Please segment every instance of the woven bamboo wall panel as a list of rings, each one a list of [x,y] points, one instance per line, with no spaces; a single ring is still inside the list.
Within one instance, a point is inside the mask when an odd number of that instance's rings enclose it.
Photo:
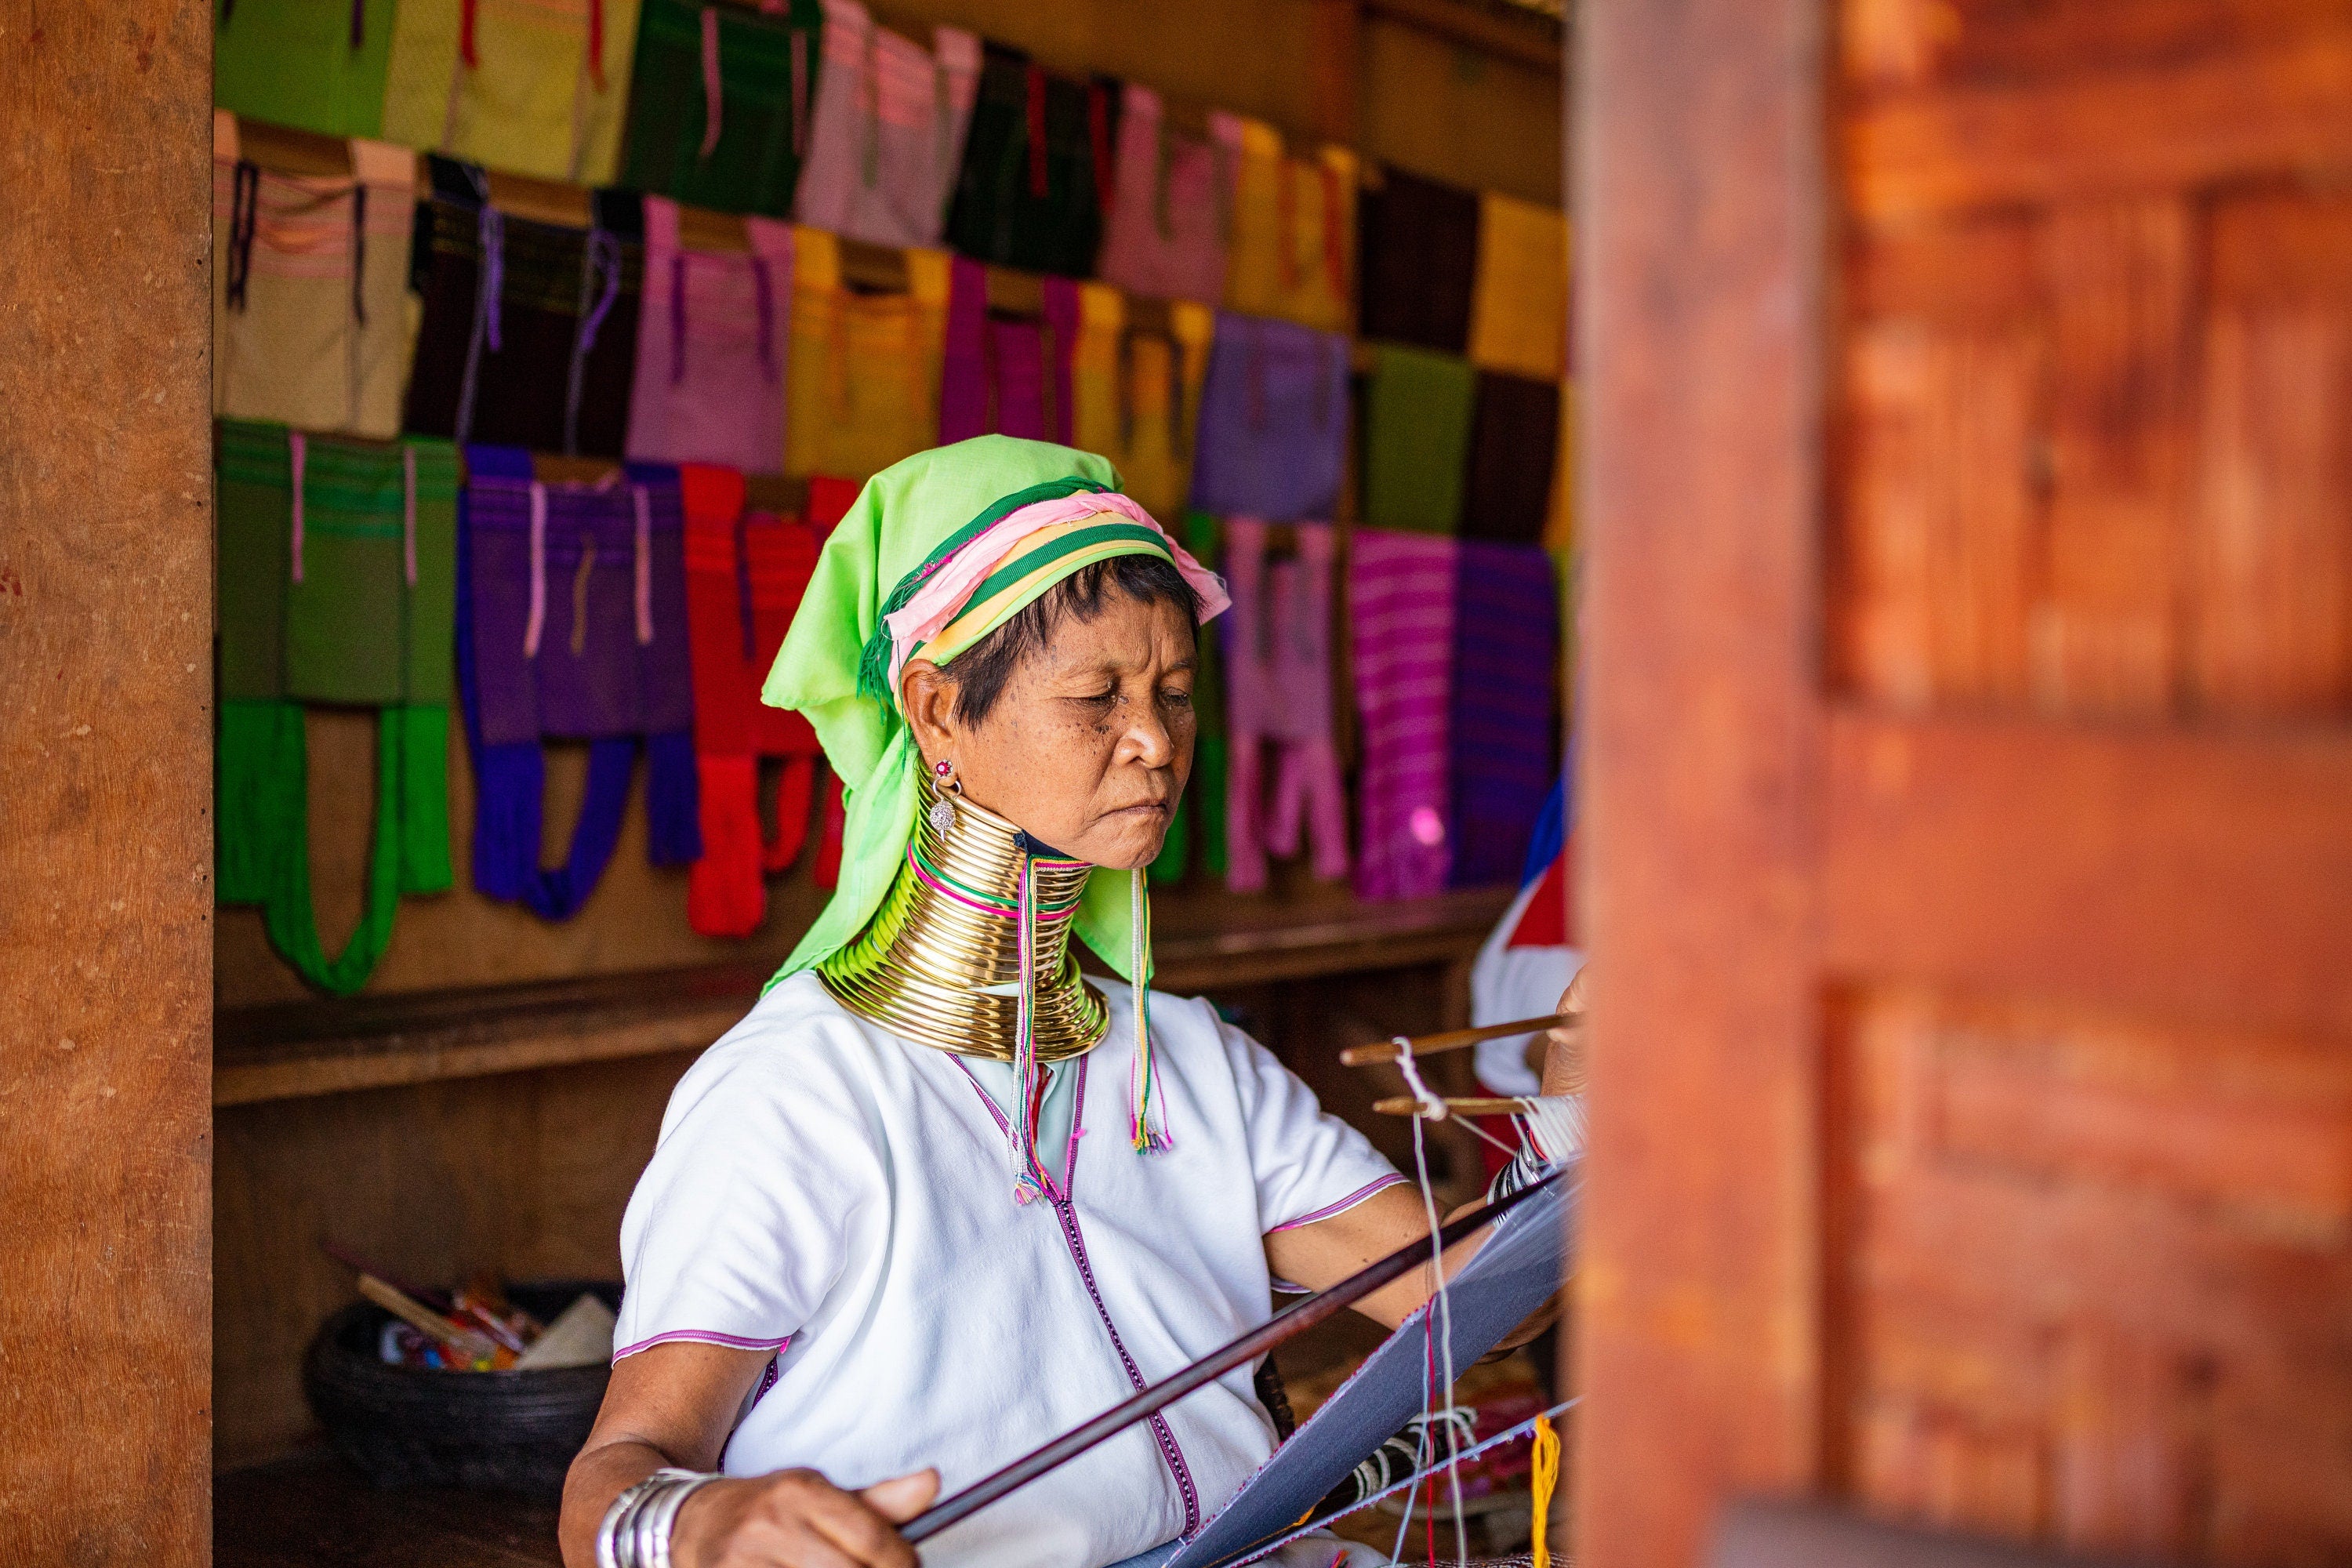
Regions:
[[[1833,365],[1841,461],[1833,488],[1828,659],[1836,686],[1900,708],[1969,707],[2088,717],[2341,716],[2352,710],[2352,16],[2337,5],[2155,2],[2137,5],[1863,0],[1848,8],[1843,61],[1852,99],[1841,144],[1849,211],[1843,334]],[[2128,134],[2091,100],[2119,92],[2134,105]],[[2336,113],[2294,112],[2333,94]]]
[[[1890,986],[1855,988],[1832,1011],[1832,1445],[1854,1496],[1911,1518],[2097,1550],[2227,1563],[2342,1562],[2352,1538],[2352,1041],[2167,1025],[2054,1005]]]

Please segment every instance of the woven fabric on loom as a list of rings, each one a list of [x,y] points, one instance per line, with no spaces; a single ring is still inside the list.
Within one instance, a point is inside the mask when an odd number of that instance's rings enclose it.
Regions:
[[[645,197],[646,295],[641,302],[627,450],[632,460],[715,463],[761,475],[782,470],[789,311],[793,287],[793,228],[772,219],[748,219],[748,252],[695,251],[680,245],[678,206],[665,197]]]
[[[795,0],[757,12],[733,4],[692,5],[683,0],[645,0],[634,72],[623,182],[635,189],[721,211],[790,217],[803,159],[807,154],[821,74],[823,15],[818,0]]]
[[[1361,263],[1360,329],[1364,336],[1455,355],[1465,354],[1468,344],[1480,238],[1480,204],[1477,193],[1391,169],[1384,169],[1381,184],[1365,194],[1360,225]]]
[[[1234,156],[1230,149],[1208,138],[1184,135],[1168,123],[1158,94],[1132,81],[1125,85],[1114,177],[1098,268],[1103,280],[1136,294],[1217,305],[1223,298]]]
[[[1287,322],[1222,312],[1218,315],[1196,429],[1192,503],[1207,511],[1282,521],[1332,515],[1339,502],[1349,429],[1349,351],[1346,339]]]
[[[904,293],[871,293],[851,289],[843,281],[838,240],[824,230],[804,226],[796,229],[791,310],[785,467],[794,476],[824,475],[863,479],[940,441],[939,384],[949,295],[949,257],[941,251],[913,249],[903,252],[910,288]]]
[[[1166,334],[1129,325],[1124,297],[1114,288],[1090,283],[1080,285],[1080,325],[1073,359],[1073,415],[1071,444],[1108,458],[1120,472],[1126,492],[1164,523],[1171,522],[1189,493],[1196,414],[1214,317],[1206,307],[1179,301],[1171,307]]]
[[[1464,495],[1462,531],[1465,537],[1524,543],[1543,542],[1555,491],[1555,460],[1562,417],[1560,386],[1556,383],[1483,371],[1477,374],[1476,396]]]
[[[625,193],[598,192],[593,203],[596,226],[586,230],[516,217],[485,206],[468,167],[436,158],[433,197],[419,207],[419,221],[430,226],[418,250],[417,289],[423,301],[403,427],[468,442],[517,446],[545,452],[617,458],[624,451],[635,355],[643,272],[642,218],[638,198]]]
[[[818,81],[809,152],[795,196],[799,222],[871,244],[899,247],[939,245],[977,90],[982,47],[973,33],[945,26],[935,28],[932,51],[876,23],[858,0],[824,0],[824,67]]]
[[[590,185],[607,185],[614,180],[638,25],[637,0],[399,0],[383,97],[384,138],[518,174]]]
[[[1363,515],[1371,527],[1437,533],[1453,533],[1460,527],[1476,374],[1463,358],[1382,343],[1367,395]]]
[[[352,141],[352,177],[280,174],[241,159],[236,116],[215,111],[214,174],[214,412],[217,416],[277,422],[312,431],[389,437],[399,430],[402,392],[408,371],[407,289],[415,207],[413,154],[382,142]]]
[[[1354,884],[1359,898],[1406,899],[1431,896],[1445,889],[1451,863],[1450,729],[1458,542],[1446,538],[1360,529],[1351,535],[1349,593],[1357,700],[1360,716],[1360,830]]]
[[[1560,768],[1552,723],[1559,661],[1558,588],[1552,558],[1538,546],[1465,540],[1458,544],[1449,711],[1450,886],[1509,886],[1519,876],[1532,828]]]
[[[1567,371],[1570,230],[1563,212],[1489,192],[1481,197],[1477,275],[1471,323],[1469,358],[1481,368],[1540,379],[1559,381]]]
[[[258,120],[339,137],[381,137],[386,75],[397,0],[364,0],[357,7],[331,0],[226,0],[215,6],[214,90],[216,106]]]
[[[980,83],[945,232],[955,251],[984,262],[1069,277],[1092,275],[1102,232],[1105,181],[1108,178],[1119,107],[1118,84],[1104,78],[1084,83],[1046,73],[1020,50],[989,41],[984,46]]]

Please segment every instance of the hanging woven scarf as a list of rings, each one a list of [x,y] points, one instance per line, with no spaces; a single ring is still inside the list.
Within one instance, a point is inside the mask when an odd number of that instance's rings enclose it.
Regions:
[[[400,895],[440,891],[450,886],[446,777],[457,479],[456,453],[445,443],[412,440],[389,447],[306,437],[278,426],[225,421],[218,444],[219,580],[221,732],[218,750],[219,896],[223,902],[260,904],[272,945],[311,984],[336,995],[359,989],[383,954]],[[310,701],[379,708],[377,805],[363,917],[343,952],[330,960],[318,939],[310,885],[303,705]]]
[[[478,446],[467,450],[467,481],[459,520],[458,679],[477,783],[474,883],[488,896],[522,902],[546,920],[569,918],[593,891],[615,845],[637,750],[648,752],[649,858],[656,865],[689,864],[699,856],[677,476],[675,468],[633,464],[603,485],[548,483],[535,479],[529,453]],[[543,795],[542,737],[592,741],[586,796],[564,866],[544,870],[538,863]]]

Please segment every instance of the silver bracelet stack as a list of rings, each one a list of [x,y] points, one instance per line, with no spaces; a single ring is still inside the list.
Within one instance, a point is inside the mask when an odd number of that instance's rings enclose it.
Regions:
[[[691,1493],[719,1476],[665,1467],[622,1491],[604,1514],[596,1537],[597,1568],[670,1568],[670,1537],[680,1508]]]

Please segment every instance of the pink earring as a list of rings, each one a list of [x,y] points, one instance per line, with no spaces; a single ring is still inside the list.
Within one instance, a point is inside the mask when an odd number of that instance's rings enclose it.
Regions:
[[[934,764],[934,771],[936,775],[943,779],[951,772],[952,765],[950,761],[943,759]]]

